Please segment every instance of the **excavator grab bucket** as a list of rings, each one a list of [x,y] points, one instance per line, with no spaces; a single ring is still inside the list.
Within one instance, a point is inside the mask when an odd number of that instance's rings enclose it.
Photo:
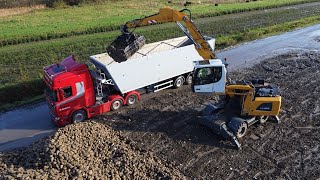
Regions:
[[[107,52],[111,58],[112,57],[116,62],[120,63],[125,61],[129,58],[135,53],[144,45],[146,40],[145,40],[144,36],[140,36],[132,33],[123,33],[123,34],[117,37],[107,48]]]

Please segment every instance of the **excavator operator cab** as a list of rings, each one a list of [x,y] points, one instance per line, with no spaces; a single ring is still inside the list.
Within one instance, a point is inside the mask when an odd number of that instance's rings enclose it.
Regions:
[[[195,68],[193,74],[193,79],[192,88],[193,92],[200,93],[211,93],[224,94],[225,90],[226,78],[226,70],[225,66],[220,59],[212,59],[214,60],[203,61],[203,60],[199,61],[195,61],[194,64]]]

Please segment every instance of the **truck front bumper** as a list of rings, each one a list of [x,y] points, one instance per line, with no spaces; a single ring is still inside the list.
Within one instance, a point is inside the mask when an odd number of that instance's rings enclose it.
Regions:
[[[58,127],[62,127],[68,125],[66,124],[70,124],[69,118],[68,117],[64,117],[62,118],[58,117],[53,114],[51,114],[51,119],[56,126]]]

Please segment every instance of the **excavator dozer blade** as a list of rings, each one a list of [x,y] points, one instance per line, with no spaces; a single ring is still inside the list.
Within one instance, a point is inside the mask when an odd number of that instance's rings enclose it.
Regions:
[[[112,57],[116,62],[120,63],[127,60],[129,58],[135,53],[144,45],[146,40],[145,39],[143,36],[140,36],[132,33],[128,34],[123,33],[123,34],[117,37],[107,48],[107,52],[111,58]]]
[[[241,145],[238,140],[236,136],[233,133],[227,126],[227,117],[224,111],[222,106],[217,106],[210,104],[204,108],[202,112],[202,116],[198,116],[198,120],[200,124],[205,126],[209,128],[215,133],[221,135],[227,140],[231,141],[238,149],[241,149]]]

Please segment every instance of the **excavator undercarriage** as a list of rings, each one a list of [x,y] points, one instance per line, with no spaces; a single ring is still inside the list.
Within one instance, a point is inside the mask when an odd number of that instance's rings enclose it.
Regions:
[[[242,107],[244,99],[249,97],[241,95],[236,95],[231,97],[228,95],[219,96],[219,100],[213,103],[209,103],[202,111],[202,114],[198,118],[199,123],[211,129],[215,133],[222,135],[225,139],[230,141],[239,149],[241,149],[241,145],[239,142],[239,138],[243,137],[246,133],[249,126],[258,123],[264,123],[268,120],[273,120],[279,123],[280,121],[278,116],[271,114],[272,106],[277,106],[277,100],[273,104],[269,102],[260,104],[257,109],[251,111],[265,111],[265,115],[253,115],[243,114]],[[280,94],[278,87],[272,84],[255,84],[255,98],[260,97],[277,98]],[[261,109],[265,104],[267,104],[270,108]],[[256,80],[251,82],[257,82]],[[254,98],[252,101],[254,102]]]

